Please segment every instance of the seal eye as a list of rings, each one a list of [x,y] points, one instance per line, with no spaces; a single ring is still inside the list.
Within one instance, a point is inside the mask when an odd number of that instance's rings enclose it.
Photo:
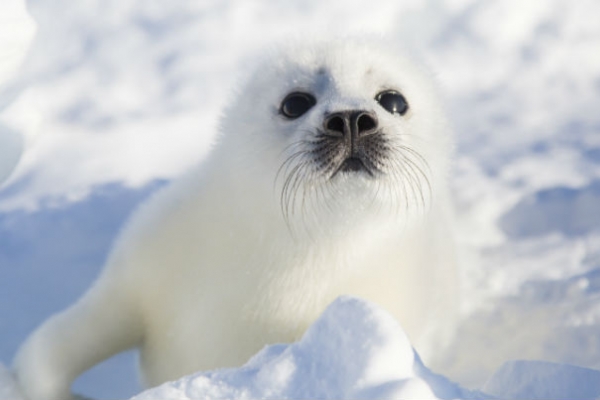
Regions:
[[[294,92],[287,95],[282,102],[280,109],[280,113],[286,117],[290,119],[294,119],[299,117],[308,111],[312,107],[316,104],[316,99],[311,95],[307,93],[298,92]]]
[[[378,94],[375,99],[381,106],[389,112],[393,114],[404,115],[408,110],[408,104],[406,100],[403,95],[395,91],[385,91]]]

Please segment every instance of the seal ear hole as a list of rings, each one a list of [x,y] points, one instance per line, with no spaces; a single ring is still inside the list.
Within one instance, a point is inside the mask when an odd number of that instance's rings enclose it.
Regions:
[[[303,115],[311,108],[317,103],[315,97],[308,93],[300,92],[294,92],[287,95],[282,102],[280,108],[280,113],[286,117],[290,119],[295,119]]]
[[[378,93],[375,99],[384,109],[393,114],[403,115],[407,112],[409,107],[407,102],[404,96],[398,92],[393,90],[389,90]]]

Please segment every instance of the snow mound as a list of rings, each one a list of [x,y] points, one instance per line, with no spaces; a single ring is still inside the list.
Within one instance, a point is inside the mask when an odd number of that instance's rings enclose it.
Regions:
[[[575,366],[539,361],[526,361],[520,360],[505,363],[492,377],[484,387],[486,392],[496,397],[506,399],[544,399],[548,400],[557,399],[600,399],[600,371]]]
[[[420,361],[404,332],[391,315],[366,301],[350,297],[341,297],[331,304],[317,321],[312,325],[299,342],[287,345],[281,344],[266,347],[241,368],[220,370],[199,373],[145,392],[135,397],[134,400],[157,400],[228,399],[307,399],[312,398],[327,399],[358,398],[362,399],[405,398],[431,399],[438,398],[474,398],[474,394],[466,392],[457,385],[429,371]]]
[[[494,398],[511,399],[579,399],[600,397],[600,371],[563,364],[540,361],[511,361],[506,363],[490,378],[481,391],[470,391],[442,376],[432,372],[423,364],[402,329],[391,315],[367,301],[347,296],[338,298],[309,329],[298,343],[267,346],[241,368],[201,372],[144,392],[130,400],[267,399],[463,399],[481,400]]]

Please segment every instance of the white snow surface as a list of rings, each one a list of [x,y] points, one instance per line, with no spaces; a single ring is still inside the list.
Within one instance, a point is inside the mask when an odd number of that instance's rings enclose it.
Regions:
[[[266,347],[241,368],[219,370],[201,373],[146,391],[132,400],[187,399],[339,399],[464,398],[467,393],[455,385],[433,374],[423,366],[402,329],[390,314],[366,301],[350,297],[343,297],[336,300],[310,328],[299,342],[287,345],[281,344]]]
[[[586,368],[540,361],[513,361],[505,363],[485,385],[482,391],[471,391],[428,369],[421,361],[398,322],[384,310],[362,299],[344,296],[334,301],[307,331],[299,342],[290,344],[276,344],[267,346],[241,367],[197,373],[174,382],[169,382],[135,396],[130,400],[141,400],[294,399],[463,399],[481,400],[495,398],[508,399],[592,399],[600,397],[600,371]],[[0,364],[0,400],[24,400],[10,372]]]
[[[562,364],[539,361],[514,361],[505,363],[485,385],[483,391],[470,391],[431,371],[423,364],[400,326],[390,314],[370,303],[354,297],[341,297],[330,305],[299,342],[288,345],[283,344],[267,346],[241,368],[198,373],[175,382],[167,383],[136,396],[131,400],[272,399],[490,399],[594,399],[600,397],[600,371]]]
[[[0,190],[0,362],[9,365],[19,343],[39,322],[73,302],[96,276],[112,240],[132,208],[163,182],[176,176],[208,153],[220,111],[257,50],[289,36],[384,33],[387,41],[415,46],[438,75],[457,134],[457,155],[452,180],[457,206],[457,230],[462,276],[462,318],[453,345],[429,367],[468,389],[478,389],[499,398],[595,398],[600,367],[600,73],[600,3],[595,0],[416,0],[399,2],[392,0],[295,0],[284,2],[229,0],[77,0],[29,0],[27,6],[37,25],[37,35],[25,57],[26,43],[33,30],[18,0],[0,1],[0,20],[16,12],[22,22],[15,24],[0,23],[0,41],[10,38],[21,51],[8,65],[0,92],[0,135],[9,138],[0,149],[0,165],[13,165],[24,146],[20,166]],[[257,381],[235,380],[253,371],[268,371],[269,366],[281,365],[281,374],[309,363],[284,363],[312,342],[320,352],[333,352],[317,342],[319,327],[299,343],[267,349],[243,369],[202,373],[158,390],[185,390],[171,398],[184,399],[196,390],[258,390]],[[97,398],[127,398],[138,392],[131,354],[113,359],[78,382],[75,389]],[[429,384],[427,369],[406,373],[399,370],[388,382],[410,381],[442,398],[451,398]],[[398,348],[410,347],[400,334],[391,340],[392,327],[384,335],[370,316],[369,323],[352,327],[365,335],[369,329]],[[359,315],[382,313],[359,302],[349,301]],[[0,393],[7,397],[9,375],[0,369]],[[392,365],[421,365],[407,352]],[[340,368],[340,373],[366,374],[357,363]],[[294,376],[278,375],[277,382],[294,385]],[[548,392],[536,382],[555,382],[558,387],[547,384]],[[461,388],[444,380],[440,387]],[[376,347],[361,354],[375,355]],[[370,382],[372,389],[385,382]],[[460,395],[483,395],[466,391]]]
[[[24,0],[4,0],[0,10],[0,112],[16,93],[18,91],[11,87],[12,83],[33,39],[35,32],[35,23],[26,10]],[[24,149],[24,140],[21,132],[15,131],[5,126],[0,115],[0,185],[9,175],[17,164]]]

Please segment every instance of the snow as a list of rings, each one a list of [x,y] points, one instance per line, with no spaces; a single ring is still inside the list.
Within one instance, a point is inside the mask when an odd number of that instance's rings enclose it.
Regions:
[[[484,390],[488,393],[498,398],[509,399],[545,399],[549,400],[556,399],[597,399],[600,395],[600,371],[575,366],[538,361],[521,361],[508,361],[495,373],[485,385]]]
[[[371,303],[352,297],[341,297],[330,305],[299,342],[287,345],[283,344],[267,346],[241,368],[202,372],[143,392],[131,400],[148,400],[171,399],[183,400],[218,399],[420,399],[468,399],[479,400],[495,398],[508,399],[591,399],[600,397],[600,371],[575,366],[539,361],[509,361],[498,370],[479,391],[468,390],[440,375],[435,374],[423,364],[401,328],[391,315]]]
[[[0,191],[0,361],[8,366],[21,340],[45,318],[74,301],[97,275],[114,237],[135,205],[208,153],[219,113],[253,53],[275,40],[316,32],[385,33],[392,42],[412,42],[438,75],[457,134],[458,152],[452,177],[458,210],[457,221],[462,273],[462,321],[449,351],[428,367],[464,387],[499,397],[597,397],[597,372],[600,368],[600,53],[600,3],[594,0],[521,0],[331,1],[246,2],[241,0],[190,1],[122,0],[28,0],[28,9],[38,26],[29,53],[25,52],[35,30],[18,0],[2,0],[0,7],[0,49],[17,48],[7,63],[6,53],[0,52],[0,180],[8,174],[25,148],[19,166]],[[138,392],[133,353],[126,353],[96,368],[77,382],[74,389],[97,398],[128,398]],[[281,363],[277,382],[293,384],[292,368],[306,367],[287,358],[301,350],[301,342],[275,351],[255,370]],[[178,382],[179,387],[216,384],[208,375],[235,377],[241,371],[216,371]],[[427,384],[436,396],[444,397],[423,378],[427,372],[386,377],[393,382],[408,378],[420,391]],[[339,370],[366,374],[357,363]],[[392,365],[419,361],[406,354]],[[355,304],[358,312],[379,314],[367,306]],[[250,382],[227,381],[233,391]],[[355,328],[363,333],[373,325]],[[9,380],[0,370],[0,382]]]
[[[437,398],[427,380],[435,377],[420,362],[402,329],[392,317],[384,311],[365,301],[350,297],[342,297],[330,305],[319,319],[312,325],[299,342],[288,345],[283,344],[268,346],[256,355],[244,366],[238,369],[227,369],[201,373],[145,392],[132,399],[137,400],[170,399],[284,399],[306,399],[317,398],[326,399]],[[437,395],[446,398],[455,398],[462,392],[459,388],[447,383]]]
[[[2,6],[2,13],[0,13],[0,35],[0,112],[15,94],[15,90],[11,86],[19,67],[23,60],[35,33],[35,23],[28,14],[22,1],[18,0],[5,0]],[[0,184],[4,181],[16,165],[23,151],[24,143],[21,133],[3,125],[0,117]]]
[[[468,390],[440,375],[435,374],[424,365],[397,321],[384,310],[364,300],[344,295],[334,301],[298,342],[290,344],[276,344],[267,346],[241,367],[197,373],[174,382],[169,382],[135,396],[131,400],[293,399],[464,399],[481,400],[494,398],[511,399],[590,399],[600,397],[600,371],[579,367],[540,361],[511,361],[504,364],[479,391]],[[20,395],[8,370],[0,366],[0,399],[22,400]]]

